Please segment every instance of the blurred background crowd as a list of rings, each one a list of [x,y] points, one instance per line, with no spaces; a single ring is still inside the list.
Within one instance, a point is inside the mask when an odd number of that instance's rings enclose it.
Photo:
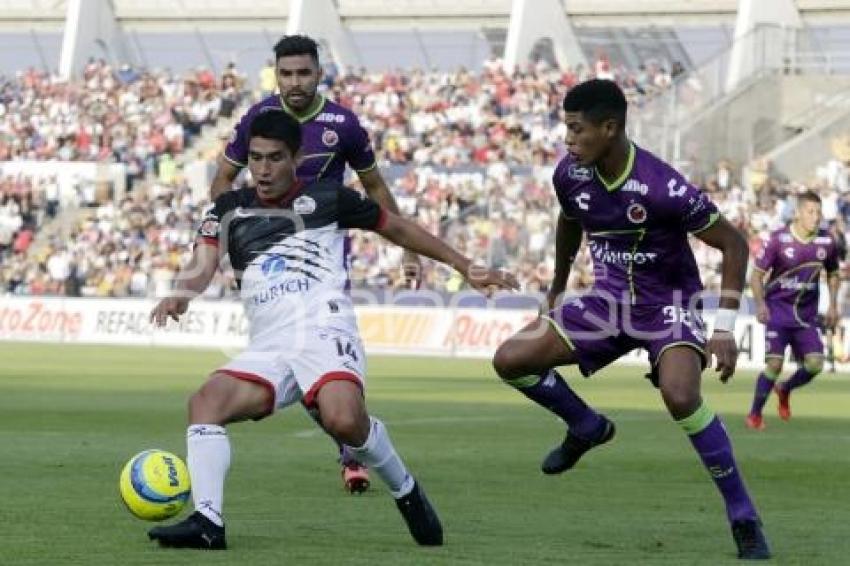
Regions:
[[[274,90],[274,69],[263,69],[254,89],[233,64],[218,76],[203,67],[187,73],[111,66],[93,59],[79,81],[65,82],[31,69],[0,79],[0,161],[32,160],[91,161],[126,163],[128,192],[121,198],[103,198],[92,183],[81,180],[75,187],[75,198],[60,201],[56,175],[0,174],[0,291],[12,294],[116,297],[161,295],[169,290],[178,268],[186,261],[200,216],[210,202],[187,185],[184,168],[186,154],[205,131],[213,131],[217,143],[202,151],[202,158],[213,159],[233,121],[252,102]],[[591,67],[560,70],[543,63],[531,64],[508,76],[498,61],[487,61],[480,71],[405,71],[328,73],[323,89],[328,96],[355,111],[370,135],[382,170],[403,212],[472,258],[515,272],[525,292],[545,291],[552,277],[554,262],[554,228],[559,209],[551,184],[552,170],[565,151],[560,105],[565,92],[576,83],[594,76],[616,80],[626,92],[633,115],[676,80],[681,67],[650,61],[633,72],[612,65],[601,55]],[[747,168],[725,160],[689,173],[691,182],[705,190],[757,250],[761,237],[792,219],[797,193],[812,188],[823,198],[826,225],[844,248],[850,214],[850,138],[835,138],[833,156],[812,179],[786,179],[774,173],[769,162],[761,160]],[[354,233],[351,275],[354,287],[389,290],[404,288],[400,250],[371,233]],[[450,292],[462,289],[462,280],[426,260],[422,288]],[[706,287],[719,289],[719,254],[694,240],[695,252]],[[592,270],[586,248],[575,261],[568,289],[579,291],[592,284]],[[206,295],[221,298],[235,293],[232,273],[219,273]],[[687,92],[699,97],[700,84],[689,84]]]

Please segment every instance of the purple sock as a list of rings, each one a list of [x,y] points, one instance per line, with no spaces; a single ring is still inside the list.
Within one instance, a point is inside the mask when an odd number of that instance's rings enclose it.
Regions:
[[[754,396],[750,413],[752,415],[762,415],[762,410],[772,391],[775,381],[770,379],[763,372],[759,374],[756,383]]]
[[[800,366],[796,371],[789,379],[781,384],[783,391],[788,392],[805,385],[809,383],[815,376],[807,371],[804,367]]]
[[[748,493],[735,461],[730,440],[722,423],[706,405],[702,405],[693,415],[679,422],[688,434],[690,440],[713,479],[724,500],[729,521],[744,519],[757,519],[758,515]]]
[[[579,437],[592,438],[596,433],[602,423],[602,418],[581,399],[555,370],[551,370],[542,376],[530,376],[508,381],[509,384],[517,389],[527,397],[562,418],[568,425],[571,432]]]

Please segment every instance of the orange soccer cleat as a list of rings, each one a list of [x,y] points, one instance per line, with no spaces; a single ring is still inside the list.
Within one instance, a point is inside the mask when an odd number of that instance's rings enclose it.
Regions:
[[[779,417],[783,420],[787,421],[791,418],[790,399],[790,391],[785,390],[778,384],[774,386],[774,390],[777,396],[778,402],[778,408],[777,406]]]
[[[370,483],[368,469],[356,462],[351,462],[343,465],[341,472],[345,490],[352,494],[361,494],[369,489]]]
[[[746,423],[747,428],[755,430],[762,431],[765,429],[765,424],[764,424],[762,415],[753,414],[749,414],[746,418],[745,425]]]

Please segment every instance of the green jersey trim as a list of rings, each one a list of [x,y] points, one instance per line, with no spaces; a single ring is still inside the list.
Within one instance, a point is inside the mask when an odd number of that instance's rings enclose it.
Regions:
[[[299,113],[288,106],[284,100],[283,96],[279,96],[282,109],[294,118],[301,124],[304,124],[314,118],[323,108],[326,102],[326,100],[322,94],[317,94],[314,98],[311,104],[303,113]]]
[[[610,183],[602,176],[598,169],[595,168],[596,174],[605,187],[608,192],[612,192],[620,188],[626,180],[632,173],[635,161],[636,151],[634,144],[630,143],[626,166],[620,176]]]

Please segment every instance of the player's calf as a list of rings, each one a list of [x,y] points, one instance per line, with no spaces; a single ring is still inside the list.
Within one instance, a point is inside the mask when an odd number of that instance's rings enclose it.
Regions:
[[[406,522],[411,534],[418,543],[424,545],[442,545],[442,527],[433,508],[395,450],[384,425],[380,420],[370,417],[369,435],[362,445],[347,447],[356,460],[369,466],[386,484]]]
[[[769,359],[765,369],[758,376],[756,380],[751,408],[746,420],[746,424],[748,428],[756,430],[764,430],[764,425],[762,415],[763,408],[775,386],[776,381],[781,373],[782,359]]]
[[[782,420],[789,420],[791,416],[790,397],[792,391],[809,383],[823,370],[823,355],[807,355],[802,364],[790,378],[786,381],[776,384],[775,389],[778,400],[778,414]]]

